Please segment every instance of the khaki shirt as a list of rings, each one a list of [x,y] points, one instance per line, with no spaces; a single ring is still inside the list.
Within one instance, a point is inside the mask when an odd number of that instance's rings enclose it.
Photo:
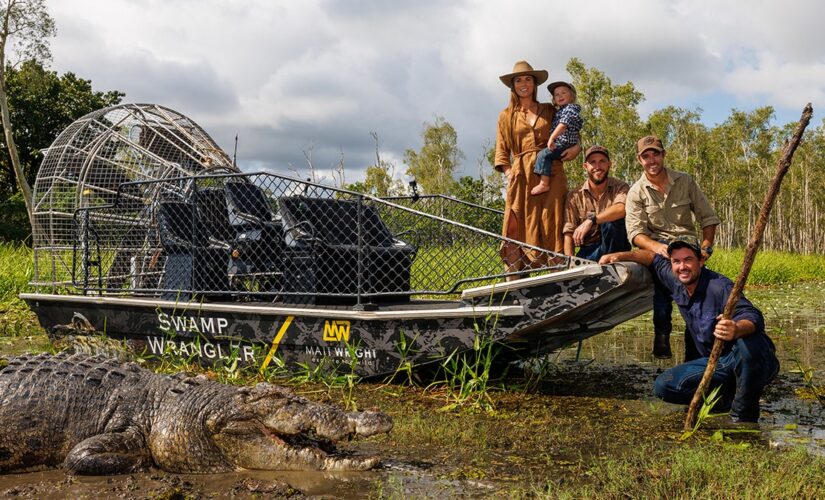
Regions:
[[[566,215],[563,233],[573,233],[578,226],[589,216],[593,214],[597,215],[617,203],[625,204],[629,187],[627,183],[616,178],[608,177],[606,181],[606,189],[598,200],[591,191],[587,179],[581,187],[569,193],[566,205]],[[597,225],[593,225],[583,241],[583,245],[599,243],[601,236]]]
[[[687,174],[667,169],[668,180],[663,194],[657,190],[643,173],[640,178],[630,189],[627,196],[626,211],[626,228],[630,242],[639,234],[644,234],[654,240],[670,240],[679,236],[689,235],[697,236],[695,224],[698,222],[701,228],[719,224],[720,220],[693,178]]]

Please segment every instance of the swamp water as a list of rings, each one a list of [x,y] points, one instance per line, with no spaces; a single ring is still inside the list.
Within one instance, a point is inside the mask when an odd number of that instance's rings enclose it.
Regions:
[[[265,497],[298,495],[347,498],[489,496],[554,496],[588,483],[598,497],[601,483],[618,460],[639,461],[636,478],[630,477],[627,490],[652,479],[665,481],[677,468],[679,460],[689,460],[692,453],[724,454],[728,448],[713,442],[713,432],[702,429],[686,442],[679,441],[684,415],[683,408],[662,403],[651,397],[654,376],[678,362],[684,347],[680,333],[673,333],[674,360],[655,360],[651,358],[652,330],[649,314],[583,342],[580,352],[575,345],[549,357],[540,367],[507,380],[508,388],[491,391],[483,401],[491,410],[445,410],[450,400],[446,390],[359,383],[353,397],[360,410],[376,406],[393,416],[397,425],[389,435],[356,442],[343,447],[385,457],[379,469],[363,473],[253,472],[212,475],[179,475],[160,472],[109,477],[70,477],[57,470],[0,476],[0,496],[34,498],[162,498]],[[812,389],[825,387],[825,287],[815,284],[749,289],[746,294],[763,312],[783,369],[767,390],[764,399],[760,433],[733,440],[733,446],[750,446],[748,453],[762,461],[750,467],[764,472],[763,466],[778,459],[774,452],[788,457],[804,449],[800,464],[821,459],[807,457],[825,456],[825,401]],[[295,389],[311,398],[341,403],[340,391],[301,386]],[[0,346],[3,353],[17,352],[27,339],[18,337],[17,342]],[[825,494],[825,477],[805,491]],[[674,332],[683,332],[684,325],[675,310]],[[755,473],[746,468],[741,475]]]

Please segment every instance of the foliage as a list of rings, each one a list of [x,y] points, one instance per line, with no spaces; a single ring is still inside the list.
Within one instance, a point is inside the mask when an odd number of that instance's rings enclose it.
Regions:
[[[26,240],[30,237],[31,231],[25,205],[21,193],[17,192],[12,195],[0,203],[0,242],[4,241],[9,242],[21,242]]]
[[[723,413],[717,414],[710,413],[721,397],[719,393],[722,386],[721,385],[716,387],[708,394],[703,394],[703,401],[696,418],[693,428],[687,431],[685,431],[679,439],[683,441],[692,437],[706,421],[712,418],[723,415]]]
[[[315,364],[305,363],[298,363],[299,368],[290,379],[291,383],[300,385],[307,384],[320,384],[324,386],[329,397],[337,390],[340,391],[341,401],[346,410],[357,411],[357,405],[354,395],[354,391],[362,379],[357,374],[358,359],[357,352],[359,343],[346,342],[345,346],[347,351],[347,362],[323,358],[320,363]]]
[[[381,158],[379,144],[379,137],[376,131],[370,133],[375,142],[375,146],[376,164],[367,167],[366,172],[365,180],[348,185],[347,189],[372,195],[372,196],[383,197],[403,195],[405,189],[403,184],[400,180],[395,178],[395,164]]]
[[[632,83],[614,84],[605,73],[595,68],[589,68],[577,58],[571,58],[566,67],[567,72],[572,76],[572,80],[577,92],[577,101],[582,107],[582,117],[584,121],[584,127],[582,131],[582,143],[585,148],[591,145],[598,144],[607,147],[610,152],[613,165],[612,175],[629,181],[638,177],[638,170],[634,168],[635,151],[632,147],[643,132],[637,109],[638,104],[644,99],[643,94],[637,90]],[[574,178],[579,179],[574,185],[584,181],[583,172],[580,168],[574,174]],[[577,164],[583,163],[583,158]]]
[[[90,81],[80,78],[71,72],[59,75],[33,60],[27,60],[18,68],[7,67],[6,78],[11,118],[14,128],[14,137],[28,182],[33,184],[42,156],[42,148],[48,147],[61,131],[78,118],[92,111],[119,103],[124,94],[118,91],[94,91]],[[8,195],[15,191],[14,173],[8,155],[3,155],[0,159],[0,193]]]
[[[430,387],[443,386],[446,390],[448,404],[440,410],[449,411],[462,406],[487,410],[492,410],[490,395],[491,388],[491,372],[494,360],[500,347],[493,342],[488,335],[475,335],[473,350],[466,352],[454,351],[440,363],[445,376],[444,381],[436,382]]]
[[[496,178],[480,178],[469,176],[462,176],[454,186],[453,195],[460,200],[496,209],[503,210],[504,206],[504,201],[501,195],[501,188],[499,183],[495,182]],[[504,176],[498,176],[499,179]]]
[[[422,133],[423,144],[420,150],[406,149],[404,156],[404,162],[408,165],[407,174],[415,178],[421,187],[424,194],[452,194],[455,182],[453,175],[460,161],[464,156],[457,144],[457,134],[452,125],[440,116],[436,116],[434,123],[425,123]]]
[[[33,259],[31,249],[19,244],[5,243],[0,243],[0,302],[7,305],[20,300],[17,296],[27,290],[29,282],[33,275],[33,268],[32,263]]]
[[[6,0],[0,10],[0,115],[2,119],[6,149],[14,172],[14,176],[23,198],[29,219],[32,219],[32,191],[19,157],[13,134],[8,92],[7,66],[14,67],[12,60],[16,61],[28,59],[42,61],[50,59],[48,39],[55,34],[54,22],[46,10],[45,0]]]
[[[390,196],[391,190],[394,182],[390,170],[383,165],[375,165],[367,168],[366,173],[365,185],[369,194],[380,197]]]
[[[550,480],[544,492],[534,492],[533,498],[705,498],[721,496],[735,496],[739,498],[818,498],[823,492],[822,474],[825,470],[825,461],[811,457],[802,449],[776,454],[773,450],[735,447],[725,444],[710,443],[693,447],[678,449],[668,454],[644,452],[640,450],[623,457],[611,458],[595,462],[581,474],[593,480],[566,484],[557,480]]]
[[[801,255],[797,253],[781,252],[768,250],[758,252],[748,278],[748,285],[774,285],[786,283],[796,283],[810,281],[821,281],[825,276],[825,256],[819,254]],[[744,249],[725,250],[720,248],[707,262],[707,266],[711,269],[734,279],[738,275],[744,256]]]
[[[0,332],[5,335],[30,335],[35,329],[36,319],[25,303],[17,295],[28,290],[28,284],[33,275],[33,261],[31,249],[19,243],[8,243],[0,242]]]
[[[3,20],[3,28],[0,34],[0,42],[3,46],[4,64],[9,56],[22,60],[29,59],[34,59],[42,61],[52,59],[48,41],[56,32],[54,21],[46,10],[45,0],[6,0],[0,11],[0,16]]]
[[[493,410],[491,392],[494,388],[492,384],[492,377],[497,358],[503,346],[493,341],[491,332],[495,331],[499,319],[498,315],[490,314],[484,318],[484,323],[475,322],[474,327],[475,332],[472,350],[462,351],[455,350],[439,363],[445,378],[440,381],[433,382],[430,387],[443,387],[446,391],[448,403],[439,411],[450,411],[462,406],[466,406],[473,409]],[[491,295],[489,305],[492,305],[493,298]]]
[[[403,330],[399,332],[399,340],[396,344],[396,351],[399,356],[399,364],[394,373],[386,378],[386,383],[394,382],[404,384],[413,385],[414,381],[413,370],[414,366],[411,360],[420,351],[415,346],[417,335],[408,339]]]

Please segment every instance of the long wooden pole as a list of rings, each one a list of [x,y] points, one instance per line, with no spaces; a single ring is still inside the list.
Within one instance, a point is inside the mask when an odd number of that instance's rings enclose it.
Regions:
[[[790,141],[786,144],[777,166],[777,170],[765,198],[745,253],[742,266],[724,309],[723,316],[726,320],[730,318],[743,290],[762,239],[769,215],[779,191],[781,183],[790,166],[794,154],[801,140],[804,131],[812,117],[812,107],[809,102],[805,108]],[[685,431],[691,431],[695,425],[697,413],[716,367],[720,355],[724,346],[724,341],[716,338],[704,374],[690,404],[684,426]]]

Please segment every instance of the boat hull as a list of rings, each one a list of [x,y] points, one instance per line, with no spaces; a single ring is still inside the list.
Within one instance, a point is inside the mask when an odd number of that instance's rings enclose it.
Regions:
[[[421,366],[438,362],[452,353],[473,349],[479,334],[493,342],[507,344],[506,356],[523,357],[540,355],[604,331],[651,308],[652,287],[647,269],[634,265],[595,266],[511,282],[503,285],[465,291],[462,301],[417,301],[396,305],[381,305],[375,310],[317,306],[309,307],[246,302],[177,302],[143,298],[25,294],[21,296],[36,313],[42,326],[51,332],[67,332],[73,334],[103,334],[111,338],[126,339],[132,348],[150,355],[194,358],[206,363],[240,362],[265,367],[281,365],[293,370],[322,368],[327,371],[353,372],[361,376],[387,376],[408,365]]]

